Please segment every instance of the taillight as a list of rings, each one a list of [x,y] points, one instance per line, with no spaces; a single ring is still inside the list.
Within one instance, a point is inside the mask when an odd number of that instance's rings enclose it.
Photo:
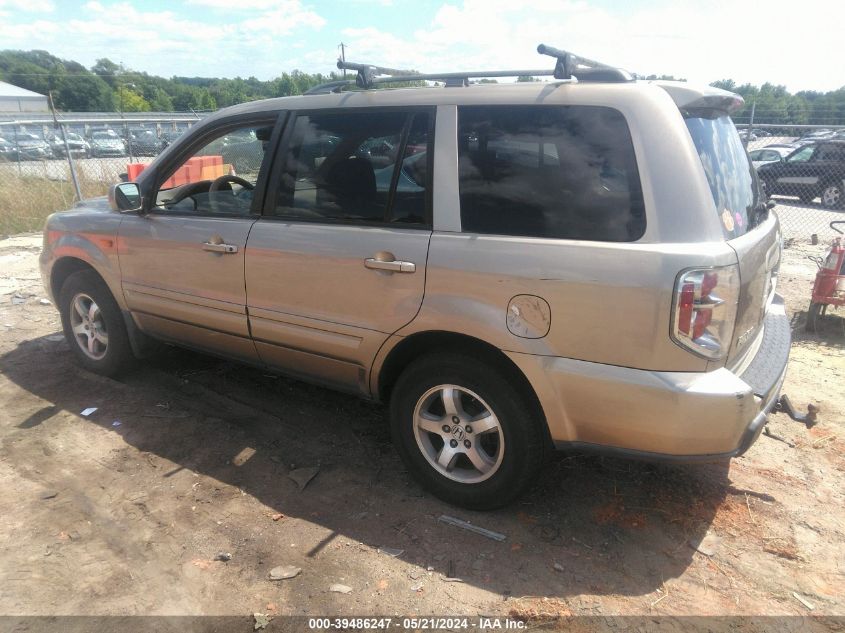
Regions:
[[[728,351],[735,321],[740,282],[738,269],[736,265],[712,268],[687,270],[679,274],[675,286],[673,302],[673,322],[672,337],[674,341],[693,352],[711,359],[722,358]]]

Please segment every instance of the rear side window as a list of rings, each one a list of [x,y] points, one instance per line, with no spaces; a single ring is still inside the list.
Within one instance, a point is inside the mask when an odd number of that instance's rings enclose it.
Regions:
[[[755,171],[743,146],[733,122],[727,115],[709,117],[704,115],[699,116],[687,114],[685,121],[704,168],[724,234],[728,239],[742,235],[759,222],[760,216],[755,210],[765,213],[765,208],[760,206],[759,188]]]
[[[629,130],[621,112],[605,107],[581,106],[482,106],[459,108],[459,164],[461,217],[463,232],[534,237],[624,242],[639,239],[645,230],[645,215],[639,176]]]

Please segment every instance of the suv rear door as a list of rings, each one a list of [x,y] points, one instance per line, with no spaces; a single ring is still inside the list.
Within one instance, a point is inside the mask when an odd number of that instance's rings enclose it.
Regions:
[[[245,261],[247,302],[251,332],[260,360],[283,371],[346,390],[367,392],[368,370],[377,351],[387,337],[411,321],[422,303],[431,226],[431,177],[433,109],[376,109],[299,112],[287,126],[263,215],[250,232]]]
[[[740,358],[754,340],[760,330],[768,303],[772,296],[780,258],[779,227],[776,217],[767,212],[756,175],[734,125],[726,114],[715,112],[697,112],[685,115],[686,123],[705,171],[722,228],[727,242],[737,254],[741,285],[733,336],[728,354],[728,365]],[[774,163],[771,167],[779,167],[781,163]]]

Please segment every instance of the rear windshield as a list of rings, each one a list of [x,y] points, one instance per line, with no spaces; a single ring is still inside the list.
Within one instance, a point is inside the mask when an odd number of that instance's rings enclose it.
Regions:
[[[756,173],[743,146],[733,122],[727,115],[712,117],[687,115],[685,120],[703,165],[722,228],[727,239],[743,235],[761,221],[761,217],[765,212],[765,207],[761,202]]]

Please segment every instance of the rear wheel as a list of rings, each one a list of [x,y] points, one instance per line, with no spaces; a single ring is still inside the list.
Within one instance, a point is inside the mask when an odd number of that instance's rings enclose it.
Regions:
[[[394,442],[409,472],[429,491],[449,503],[475,509],[490,509],[506,505],[522,493],[531,482],[544,461],[546,441],[542,425],[530,403],[499,371],[479,360],[456,354],[442,353],[424,357],[411,364],[401,375],[394,388],[391,400],[391,425]]]
[[[133,357],[129,339],[120,309],[105,283],[93,270],[83,270],[70,275],[65,281],[59,294],[59,305],[64,333],[73,354],[81,365],[92,372],[110,376],[116,375],[129,364]]]
[[[841,206],[843,202],[842,185],[838,183],[828,183],[823,189],[820,197],[822,205],[827,208],[837,208]]]

